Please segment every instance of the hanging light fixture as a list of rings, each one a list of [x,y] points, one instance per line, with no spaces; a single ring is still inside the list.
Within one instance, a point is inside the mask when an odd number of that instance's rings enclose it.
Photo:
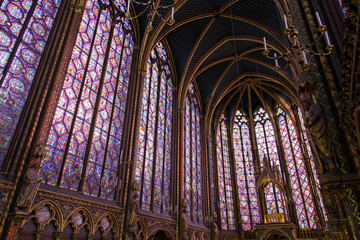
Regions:
[[[152,25],[156,16],[158,17],[164,21],[163,16],[159,11],[161,9],[171,9],[171,17],[169,21],[167,23],[172,26],[175,22],[174,17],[174,7],[179,0],[172,0],[168,1],[164,0],[150,0],[146,1],[128,0],[127,2],[127,6],[126,10],[125,17],[131,20],[139,17],[148,12],[147,18],[148,17],[149,22],[147,27],[147,31],[152,31],[153,27]],[[130,13],[130,4],[137,4],[135,5],[143,6],[145,9],[135,16],[132,17]]]
[[[266,39],[267,38],[263,37],[264,48],[263,55],[270,59],[273,59],[275,62],[275,70],[280,70],[278,63],[278,59],[284,58],[290,56],[290,55],[294,57],[295,60],[298,55],[299,63],[302,66],[304,70],[307,70],[309,66],[308,61],[307,54],[309,54],[310,58],[314,55],[321,56],[325,56],[331,53],[334,46],[330,42],[328,32],[326,31],[326,27],[322,22],[318,12],[315,13],[318,25],[317,30],[321,35],[316,39],[312,43],[304,45],[300,42],[297,29],[293,25],[288,25],[287,17],[288,16],[284,15],[284,21],[285,29],[283,33],[287,36],[288,41],[290,44],[290,48],[288,52],[282,53],[276,53],[272,56],[270,56],[270,49],[268,49]],[[322,39],[324,37],[326,44],[325,51],[321,52],[316,52],[312,50],[312,47]]]

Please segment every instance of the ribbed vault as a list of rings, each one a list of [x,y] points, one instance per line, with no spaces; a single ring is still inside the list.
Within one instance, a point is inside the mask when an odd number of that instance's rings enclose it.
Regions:
[[[163,20],[157,20],[153,23],[154,31],[146,32],[147,21],[141,21],[140,32],[146,37],[147,41],[143,46],[143,63],[147,58],[149,49],[159,41],[166,41],[174,61],[175,78],[178,86],[178,107],[183,108],[187,89],[191,82],[195,84],[200,92],[205,123],[207,132],[216,112],[227,109],[228,114],[233,112],[234,108],[238,107],[239,95],[249,92],[256,95],[256,102],[264,104],[269,99],[274,99],[279,102],[290,100],[296,102],[294,79],[296,75],[296,68],[293,59],[279,59],[280,70],[274,70],[274,61],[267,58],[262,54],[263,48],[263,36],[267,39],[268,47],[279,52],[286,52],[289,47],[286,37],[282,32],[284,28],[283,17],[284,12],[288,12],[286,3],[282,0],[245,0],[213,1],[190,0],[186,1],[178,1],[175,8],[175,24],[171,25],[165,24],[170,17],[169,9],[161,9],[159,13],[163,15]],[[271,97],[262,100],[264,94]]]

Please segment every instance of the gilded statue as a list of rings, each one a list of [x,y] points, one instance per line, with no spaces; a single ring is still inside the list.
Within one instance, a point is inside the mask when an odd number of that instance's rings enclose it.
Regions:
[[[326,170],[334,168],[333,157],[334,159],[334,151],[328,134],[324,117],[321,108],[318,104],[314,102],[311,96],[307,96],[301,93],[300,99],[304,109],[305,114],[304,123],[305,127],[308,129],[314,144],[319,157],[321,166],[320,165],[319,174]]]
[[[29,167],[26,172],[17,198],[16,205],[17,209],[22,210],[26,210],[30,208],[33,200],[35,196],[40,183],[39,178],[39,171],[41,164],[42,159],[46,156],[46,147],[42,144],[40,144],[35,147],[31,157]]]
[[[128,224],[130,228],[135,228],[137,225],[137,219],[139,204],[137,197],[138,198],[139,185],[138,181],[134,180],[132,183],[132,187],[131,191],[132,193],[130,201],[130,212]]]

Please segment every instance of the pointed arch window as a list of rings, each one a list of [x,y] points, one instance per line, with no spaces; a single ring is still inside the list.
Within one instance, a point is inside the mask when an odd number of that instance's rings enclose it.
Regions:
[[[315,186],[316,194],[317,194],[320,206],[320,214],[325,217],[324,218],[326,222],[327,220],[327,216],[325,211],[324,210],[324,206],[321,194],[320,193],[320,184],[316,170],[314,161],[314,157],[310,146],[310,142],[308,138],[308,136],[305,129],[303,117],[300,108],[298,108],[297,111],[301,128],[300,131],[302,138],[302,140],[305,146],[305,155],[309,160],[310,165],[312,173],[308,175],[314,176],[312,177],[315,181]]]
[[[221,222],[221,228],[225,230],[235,230],[235,214],[232,185],[231,172],[230,161],[228,131],[228,126],[227,121],[223,113],[222,115],[217,129],[217,143],[216,147],[217,157],[217,166],[219,197],[219,206]]]
[[[244,230],[254,229],[255,224],[260,223],[260,217],[256,191],[255,184],[255,176],[253,160],[252,156],[251,139],[249,124],[249,120],[244,111],[237,110],[234,123],[233,134],[234,154],[235,158],[238,192],[240,204],[240,213],[243,224]]]
[[[164,214],[169,214],[170,191],[171,161],[172,118],[173,104],[173,92],[172,77],[169,65],[169,62],[165,48],[160,41],[152,51],[147,66],[147,72],[144,81],[144,89],[142,101],[142,106],[139,135],[138,161],[136,166],[135,177],[140,183],[140,190],[139,199],[141,208]]]
[[[38,67],[54,22],[61,0],[44,0],[40,1],[22,0],[24,1],[17,0],[15,1],[1,1],[0,6],[0,169],[1,169],[12,139],[14,135],[24,107],[37,71]]]
[[[285,211],[284,200],[283,195],[280,190],[278,185],[271,182],[270,182],[265,186],[264,191],[265,201],[267,214],[275,214],[279,213],[286,214]]]
[[[185,165],[184,169],[185,183],[184,185],[185,189],[185,198],[187,201],[188,209],[188,213],[190,213],[190,217],[189,219],[193,222],[202,222],[202,191],[201,184],[202,186],[201,167],[201,150],[200,127],[200,111],[198,101],[195,95],[195,89],[192,82],[189,87],[188,93],[186,98],[185,115],[185,137],[184,135]]]
[[[261,166],[265,165],[264,164],[264,159],[267,159],[269,162],[271,167],[276,166],[280,167],[280,163],[278,153],[275,136],[274,130],[268,114],[262,106],[255,112],[254,117],[255,133],[259,156],[261,160]]]
[[[92,0],[88,0],[85,7],[76,41],[68,67],[63,86],[47,140],[47,154],[42,163],[41,172],[41,180],[46,183],[77,191],[82,191],[86,194],[112,200],[118,183],[119,162],[121,157],[120,149],[123,130],[123,126],[127,95],[133,45],[133,35],[131,27],[127,19],[121,18],[111,5],[116,4],[124,11],[123,1],[118,0],[113,2]]]
[[[261,160],[260,161],[262,168],[268,166],[270,171],[278,169],[281,175],[281,167],[276,143],[275,134],[273,127],[268,114],[262,106],[255,112],[254,117],[255,133],[259,156]],[[285,207],[283,203],[283,199],[279,188],[276,184],[270,183],[264,188],[265,201],[267,208],[267,214],[282,213],[286,215]]]
[[[314,218],[315,214],[315,209],[307,175],[304,162],[303,162],[300,144],[298,138],[295,127],[292,120],[289,116],[278,104],[275,109],[278,122],[279,126],[280,134],[285,155],[286,165],[288,170],[293,197],[296,206],[299,225],[302,228],[315,228],[316,226]]]

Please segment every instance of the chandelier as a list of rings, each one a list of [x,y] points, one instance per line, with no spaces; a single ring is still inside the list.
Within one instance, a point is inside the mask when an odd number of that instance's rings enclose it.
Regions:
[[[263,55],[270,59],[272,59],[275,61],[275,65],[274,70],[280,70],[280,67],[278,63],[278,59],[285,58],[291,56],[295,59],[298,59],[299,64],[306,70],[309,68],[309,62],[311,57],[315,55],[318,56],[324,56],[328,55],[332,52],[333,46],[330,42],[329,36],[326,30],[326,26],[322,22],[318,12],[315,13],[318,25],[317,30],[320,34],[314,41],[314,42],[304,45],[300,42],[297,29],[293,25],[288,25],[287,17],[288,16],[284,15],[284,21],[285,29],[283,33],[287,36],[288,41],[290,45],[290,47],[288,51],[284,53],[277,53],[275,52],[273,56],[270,56],[270,49],[268,49],[265,36],[263,37],[264,47]],[[326,43],[325,50],[321,52],[317,52],[313,51],[313,46],[317,43],[324,38]],[[308,60],[307,55],[310,55],[310,58]]]
[[[146,13],[149,13],[147,14],[148,22],[147,31],[152,31],[153,27],[153,24],[155,17],[159,17],[162,21],[166,22],[163,17],[164,16],[160,13],[160,9],[170,9],[171,7],[171,17],[169,21],[167,23],[172,26],[175,22],[174,17],[174,7],[179,0],[150,0],[146,1],[128,0],[127,3],[127,9],[125,15],[125,17],[131,20],[139,17]],[[130,4],[137,4],[135,5],[143,6],[144,8],[141,12],[134,16],[131,16],[130,11]]]

